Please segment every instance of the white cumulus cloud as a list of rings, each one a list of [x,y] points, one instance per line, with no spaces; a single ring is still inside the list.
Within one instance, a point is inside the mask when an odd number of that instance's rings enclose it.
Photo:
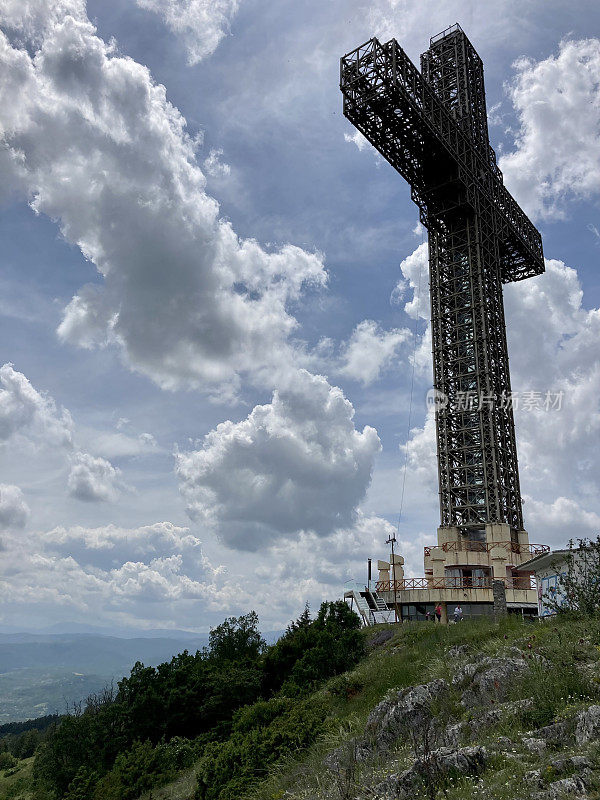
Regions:
[[[341,374],[359,381],[366,386],[378,379],[382,371],[391,365],[397,356],[400,346],[408,340],[411,331],[404,329],[381,330],[377,323],[371,320],[364,320],[356,326],[350,338],[342,347],[341,361],[342,360]]]
[[[77,245],[98,270],[100,282],[83,286],[67,306],[58,331],[62,340],[83,347],[117,346],[131,368],[145,374],[164,388],[236,386],[240,375],[285,371],[294,355],[290,339],[299,324],[288,310],[289,303],[299,299],[306,285],[321,286],[327,281],[321,257],[289,244],[268,252],[252,239],[240,240],[228,222],[219,218],[219,204],[205,192],[205,177],[195,161],[195,142],[187,135],[183,116],[167,101],[165,87],[155,84],[147,68],[118,53],[115,44],[102,41],[76,1],[46,2],[47,13],[26,48],[21,34],[12,39],[0,34],[0,169],[6,186],[29,200],[33,209],[57,221],[66,240]],[[30,31],[26,5],[20,22],[25,35]],[[12,24],[19,21],[18,11],[13,9]]]
[[[394,305],[403,305],[404,310],[413,320],[412,342],[414,353],[415,369],[419,375],[431,376],[432,370],[431,350],[432,346],[430,325],[429,274],[429,259],[428,242],[423,242],[408,256],[401,262],[400,269],[402,276],[391,293],[390,302]]]
[[[191,556],[194,562],[202,566],[204,562],[200,540],[191,534],[189,528],[177,526],[169,522],[160,522],[137,528],[124,528],[113,525],[90,528],[80,526],[66,527],[60,526],[45,533],[43,537],[44,547],[48,550],[66,557],[71,556],[82,564],[95,566],[106,569],[121,565],[127,562],[139,562],[168,557],[174,554]]]
[[[351,526],[370,483],[374,457],[381,447],[377,432],[368,426],[360,433],[353,423],[354,409],[339,388],[330,386],[325,378],[300,371],[290,381],[288,385],[277,390],[269,404],[256,406],[247,418],[237,423],[227,420],[206,436],[201,449],[178,454],[176,470],[190,515],[214,527],[222,541],[230,547],[253,550],[304,530],[326,537],[340,528]]]
[[[521,59],[515,64],[517,75],[507,87],[520,124],[515,141],[516,148],[499,160],[507,185],[528,213],[536,217],[556,217],[564,214],[566,200],[590,198],[600,192],[600,39],[591,38],[577,41],[567,40],[560,43],[558,54],[537,62],[531,59]]]
[[[71,465],[68,480],[68,489],[71,496],[77,499],[89,502],[110,501],[116,500],[124,486],[121,480],[121,472],[107,460],[101,457],[94,457],[88,453],[78,452],[71,457]]]
[[[4,484],[0,484],[0,528],[21,528],[25,525],[30,514],[30,509],[25,501],[23,493],[19,487],[12,485]]]
[[[361,151],[368,147],[372,148],[368,140],[357,130],[352,134],[344,133],[344,140],[349,143],[353,144]]]
[[[53,444],[71,446],[73,424],[69,412],[64,408],[59,409],[52,398],[37,391],[23,373],[17,371],[11,363],[5,363],[0,369],[0,441],[6,441],[18,434],[26,435]]]
[[[543,533],[543,543],[548,543],[554,548],[564,547],[569,539],[586,538],[595,539],[600,533],[600,515],[592,511],[586,511],[574,500],[559,495],[553,502],[546,503],[531,497],[526,498],[525,510],[529,526],[533,528],[536,532]]]
[[[213,177],[225,177],[231,173],[231,166],[220,159],[223,154],[223,149],[211,149],[208,157],[203,161],[203,166],[207,174],[211,175]]]
[[[3,538],[3,579],[0,583],[0,600],[3,610],[3,621],[11,620],[13,613],[29,618],[88,622],[91,614],[98,621],[129,625],[146,622],[155,626],[172,625],[174,619],[182,627],[199,627],[206,624],[206,614],[219,621],[228,610],[237,610],[237,606],[250,607],[251,599],[243,587],[231,581],[223,567],[213,566],[202,550],[201,544],[187,529],[168,522],[160,522],[138,528],[102,527],[98,528],[60,527],[47,532],[8,532]]]
[[[230,29],[231,22],[239,7],[240,0],[136,0],[138,6],[160,15],[169,29],[180,38],[187,52],[189,65],[194,65],[214,52],[221,41]]]

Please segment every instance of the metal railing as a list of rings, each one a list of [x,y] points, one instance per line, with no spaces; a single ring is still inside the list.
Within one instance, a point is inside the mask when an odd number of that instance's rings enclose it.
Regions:
[[[459,23],[455,23],[434,36],[430,38],[430,46],[448,35],[457,31],[463,31]]]
[[[536,590],[536,583],[533,576],[529,576],[506,578],[495,578],[491,576],[459,577],[447,576],[440,578],[427,577],[411,578],[394,581],[378,581],[376,587],[376,592],[387,592],[413,590],[452,589],[470,590],[477,589],[492,590],[494,580],[502,580],[505,584],[507,590]]]
[[[550,552],[550,546],[542,544],[523,544],[510,541],[496,542],[484,542],[464,540],[445,542],[443,545],[425,547],[424,552],[425,556],[431,556],[433,550],[441,550],[444,552],[489,552],[497,547],[513,553],[535,556]]]

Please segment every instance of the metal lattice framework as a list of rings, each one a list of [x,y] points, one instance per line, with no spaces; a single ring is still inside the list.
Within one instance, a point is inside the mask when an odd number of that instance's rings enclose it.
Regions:
[[[419,208],[421,222],[429,232],[430,287],[435,388],[446,398],[436,411],[441,526],[457,526],[472,539],[490,522],[508,523],[514,533],[523,527],[503,302],[502,284],[538,275],[544,271],[541,236],[507,190],[489,142],[482,61],[458,24],[430,40],[430,48],[421,57],[421,73],[394,39],[383,45],[373,38],[342,58],[340,85],[344,98],[344,114],[411,185],[411,196]]]

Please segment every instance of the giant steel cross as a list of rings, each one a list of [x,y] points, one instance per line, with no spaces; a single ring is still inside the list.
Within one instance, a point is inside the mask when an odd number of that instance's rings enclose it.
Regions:
[[[487,523],[508,523],[514,536],[523,525],[503,302],[502,284],[540,275],[544,270],[541,236],[506,188],[489,141],[482,60],[457,24],[430,40],[430,47],[421,57],[421,73],[394,39],[382,45],[375,37],[341,58],[340,86],[344,97],[344,114],[410,184],[411,196],[419,208],[421,222],[428,229],[434,386],[445,400],[436,408],[436,420],[441,526],[457,526],[468,538],[479,539]]]

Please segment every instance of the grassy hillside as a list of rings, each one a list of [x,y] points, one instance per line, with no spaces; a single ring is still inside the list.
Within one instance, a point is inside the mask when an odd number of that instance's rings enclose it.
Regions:
[[[486,619],[446,627],[423,623],[358,630],[329,627],[327,635],[310,621],[298,622],[277,648],[262,649],[253,664],[262,678],[256,699],[238,706],[209,734],[135,743],[125,748],[102,777],[82,769],[62,794],[39,781],[34,787],[31,759],[19,762],[20,773],[0,769],[0,799],[47,800],[64,796],[71,800],[159,800],[357,800],[397,798],[520,800],[568,797],[600,798],[600,619],[558,619],[540,624],[525,623],[515,616],[496,623]],[[365,654],[349,672],[339,672],[339,657],[354,658],[365,645]],[[172,713],[160,702],[157,715]],[[346,651],[337,648],[336,637],[345,642]],[[323,671],[324,663],[330,664],[329,678]],[[120,709],[111,722],[119,726]],[[37,772],[43,759],[38,751]]]
[[[457,800],[481,797],[490,800],[525,800],[529,798],[600,797],[600,708],[600,632],[600,619],[574,620],[563,617],[533,626],[513,616],[496,625],[492,621],[468,622],[447,627],[424,623],[403,626],[390,641],[375,650],[352,671],[343,676],[348,692],[339,692],[340,679],[333,680],[321,692],[330,709],[325,732],[309,749],[272,769],[269,776],[246,795],[249,800],[338,800],[403,797],[401,786],[385,780],[406,771],[417,762],[428,762],[405,796]],[[373,719],[373,710],[388,697],[392,710],[403,688],[442,680],[449,689],[430,702],[411,730],[396,719],[391,731],[383,731]],[[484,747],[485,763],[465,773],[437,768],[435,750]],[[499,670],[490,686],[477,684],[488,668]],[[524,666],[502,679],[499,662]],[[588,723],[588,735],[574,736],[582,723]],[[386,748],[378,747],[378,739],[384,734]],[[583,772],[585,787],[577,782]]]
[[[0,770],[0,797],[4,800],[29,800],[33,797],[32,776],[32,770],[34,758],[31,757],[26,759],[20,760],[11,768]]]
[[[398,695],[397,689],[444,680],[452,687],[453,678],[482,659],[526,660],[526,671],[512,676],[473,707],[464,707],[460,700],[465,686],[459,685],[430,709],[443,730],[449,726],[465,726],[457,746],[485,747],[489,755],[484,768],[469,774],[432,775],[435,795],[425,781],[411,791],[410,797],[461,799],[482,797],[491,800],[527,800],[534,797],[562,797],[561,788],[544,788],[569,779],[575,772],[589,770],[586,790],[579,797],[600,798],[596,785],[600,777],[599,742],[595,732],[589,742],[577,745],[570,732],[580,712],[600,702],[600,619],[577,621],[563,618],[535,625],[513,617],[496,624],[485,619],[446,627],[425,623],[361,630],[370,652],[353,670],[333,679],[312,695],[311,701],[327,710],[321,732],[308,747],[301,748],[268,769],[268,774],[251,789],[239,794],[240,800],[342,800],[399,796],[374,793],[387,776],[405,771],[422,753],[423,745],[444,747],[442,740],[420,741],[399,730],[397,740],[384,752],[373,751],[365,760],[357,760],[357,746],[364,738],[369,715],[386,697]],[[189,774],[186,779],[164,787],[159,797],[180,800],[191,798]],[[536,730],[565,722],[557,741],[532,742]],[[380,646],[368,644],[384,636],[386,628],[392,637]],[[483,725],[471,734],[469,725],[481,718]],[[590,767],[578,765],[577,758],[588,758]],[[532,706],[518,706],[523,699],[532,699]],[[564,796],[574,796],[569,783]]]

